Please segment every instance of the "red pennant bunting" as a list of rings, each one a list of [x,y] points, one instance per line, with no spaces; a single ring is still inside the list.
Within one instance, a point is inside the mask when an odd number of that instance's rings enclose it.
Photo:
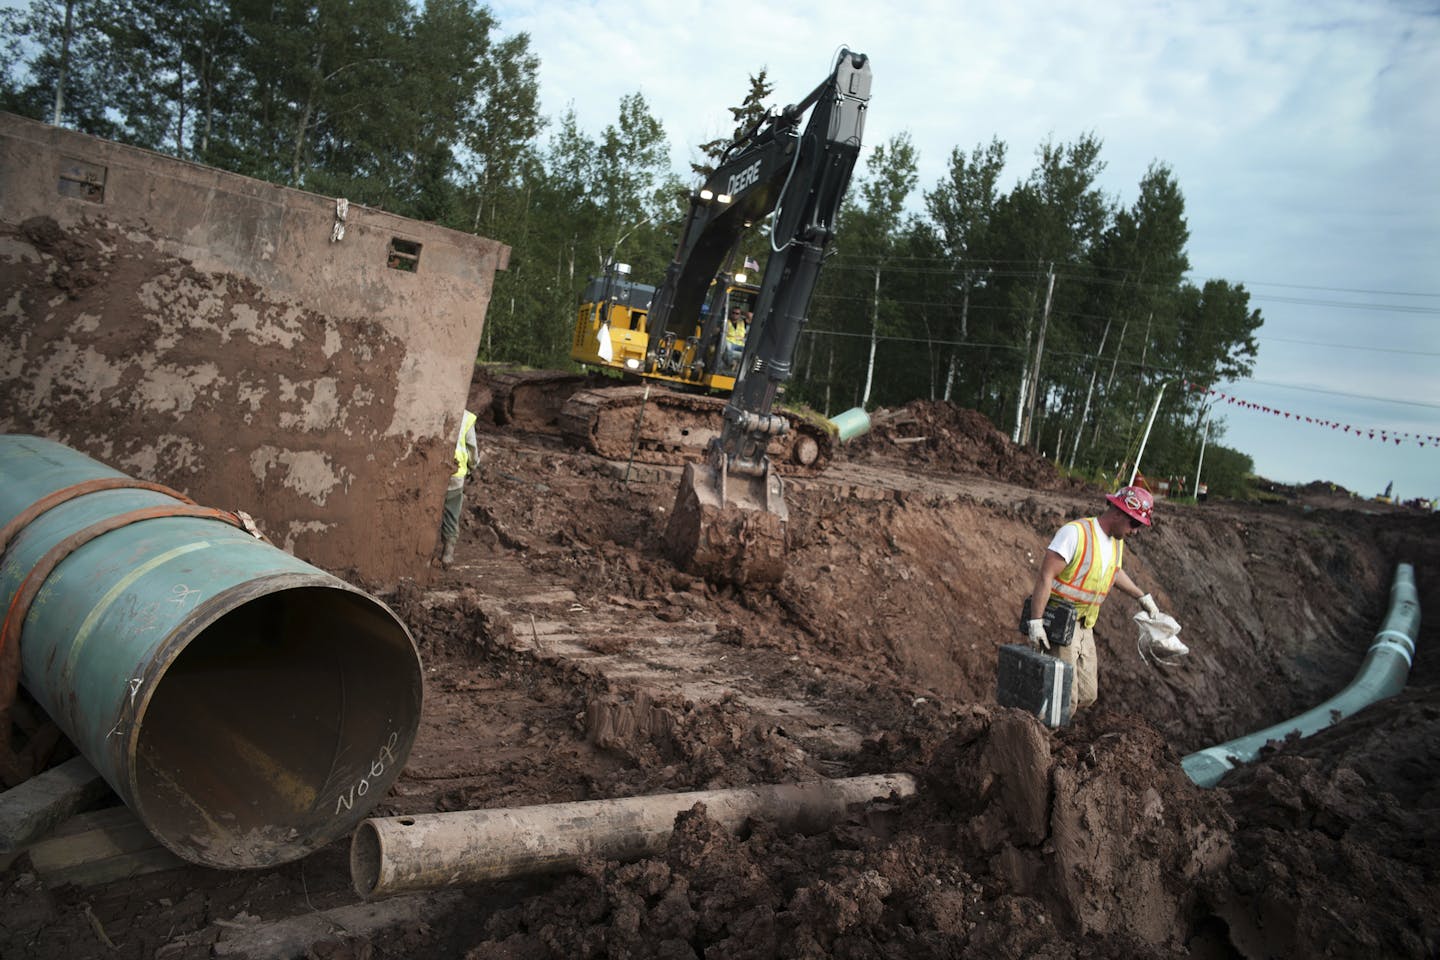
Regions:
[[[1212,388],[1201,387],[1188,381],[1182,381],[1186,389],[1201,390],[1210,395],[1223,399],[1227,404],[1238,405],[1242,408],[1282,416],[1287,420],[1293,419],[1297,424],[1303,419],[1305,423],[1318,425],[1349,434],[1352,430],[1352,425],[1314,417],[1295,412],[1283,410],[1248,401]],[[1353,427],[1356,438],[1375,439],[1378,432],[1381,442],[1393,441],[1397,446],[1404,440],[1413,440],[1422,447],[1428,445],[1440,447],[1440,436],[1416,434],[1369,428]]]

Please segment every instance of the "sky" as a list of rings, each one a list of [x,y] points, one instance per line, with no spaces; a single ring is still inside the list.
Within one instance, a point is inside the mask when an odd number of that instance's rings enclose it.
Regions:
[[[776,106],[796,102],[828,76],[841,46],[869,55],[874,80],[859,174],[871,147],[907,131],[919,152],[919,183],[912,205],[943,176],[951,152],[1000,138],[1010,150],[1002,191],[1030,173],[1038,146],[1093,133],[1103,141],[1101,188],[1124,206],[1134,202],[1145,170],[1157,159],[1170,167],[1186,199],[1192,283],[1214,277],[1245,284],[1264,319],[1254,373],[1245,381],[1216,385],[1214,413],[1227,445],[1252,456],[1259,475],[1288,484],[1329,480],[1368,498],[1392,486],[1397,498],[1440,498],[1440,101],[1440,4],[1433,0],[1233,0],[1082,3],[918,0],[889,4],[848,0],[720,5],[683,0],[489,0],[502,34],[527,33],[539,59],[542,111],[553,119],[569,108],[592,137],[616,120],[621,97],[639,91],[672,140],[672,163],[685,174],[699,143],[731,134],[729,107],[744,98],[751,76],[766,68]]]

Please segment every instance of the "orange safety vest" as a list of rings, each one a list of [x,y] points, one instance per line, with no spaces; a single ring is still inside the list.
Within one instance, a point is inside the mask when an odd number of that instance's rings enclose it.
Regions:
[[[1099,541],[1098,518],[1092,517],[1066,524],[1078,526],[1079,536],[1076,551],[1052,584],[1050,596],[1075,605],[1081,625],[1087,628],[1092,627],[1098,618],[1101,605],[1108,594],[1116,574],[1122,565],[1124,543],[1117,540],[1112,541],[1114,548],[1112,557],[1098,557],[1096,547]]]

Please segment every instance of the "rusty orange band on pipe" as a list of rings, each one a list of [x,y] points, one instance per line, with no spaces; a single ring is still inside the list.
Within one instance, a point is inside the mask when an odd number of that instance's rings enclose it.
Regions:
[[[8,671],[6,653],[13,632],[17,644],[24,620],[35,597],[52,571],[68,556],[80,547],[109,532],[137,522],[168,517],[187,517],[217,520],[245,530],[244,523],[233,513],[213,508],[196,506],[190,505],[148,507],[109,517],[76,532],[60,541],[37,561],[13,596],[0,631],[0,711],[7,710],[14,702],[19,676],[18,659],[11,655],[17,669]],[[135,486],[139,484],[131,483],[116,486]],[[36,503],[43,503],[51,498],[47,497]]]
[[[0,555],[4,552],[13,538],[38,517],[58,505],[74,498],[98,491],[113,489],[144,489],[170,496],[184,503],[193,505],[195,501],[181,493],[161,484],[124,477],[104,477],[82,481],[52,492],[33,503],[14,517],[0,531]]]

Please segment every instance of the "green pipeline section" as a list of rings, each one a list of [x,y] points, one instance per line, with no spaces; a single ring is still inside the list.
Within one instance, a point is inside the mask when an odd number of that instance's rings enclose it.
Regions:
[[[1268,742],[1283,740],[1292,735],[1307,737],[1334,724],[1377,701],[1398,695],[1405,686],[1412,663],[1420,624],[1420,612],[1413,568],[1410,564],[1399,564],[1390,590],[1390,605],[1381,629],[1375,636],[1358,673],[1349,685],[1329,700],[1291,719],[1245,736],[1188,755],[1182,759],[1182,766],[1187,775],[1201,787],[1213,787],[1235,766],[1251,762]]]
[[[166,512],[217,513],[130,478],[60,444],[33,436],[0,435],[0,528],[11,532],[0,559],[0,599],[9,613],[0,642],[19,645],[21,683],[160,842],[187,861],[220,868],[262,867],[292,861],[352,832],[397,779],[416,737],[421,708],[423,671],[408,629],[382,602],[221,519]]]
[[[839,440],[843,443],[852,440],[869,432],[871,428],[871,419],[863,407],[856,407],[842,412],[829,420],[830,424],[835,428]]]

